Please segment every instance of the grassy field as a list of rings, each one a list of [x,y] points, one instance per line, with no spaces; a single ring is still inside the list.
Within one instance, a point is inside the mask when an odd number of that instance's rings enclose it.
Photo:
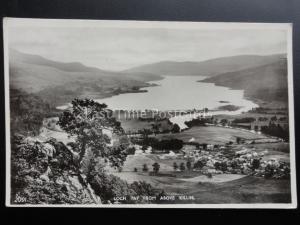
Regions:
[[[173,164],[175,162],[179,165],[181,162],[186,163],[187,159],[163,159],[156,154],[142,154],[140,155],[132,155],[128,157],[125,163],[123,172],[113,172],[113,174],[130,183],[137,181],[144,181],[150,184],[155,188],[159,190],[163,190],[169,195],[174,195],[178,196],[174,201],[163,202],[169,204],[179,203],[181,204],[192,203],[202,204],[239,203],[288,203],[291,201],[290,180],[268,179],[237,174],[215,174],[212,178],[208,178],[199,171],[190,171],[186,170],[183,172],[174,171]],[[289,143],[265,143],[259,144],[247,144],[233,145],[232,150],[239,150],[245,147],[257,152],[264,152],[263,160],[275,158],[281,161],[289,162]],[[142,168],[143,164],[147,164],[150,172],[152,170],[152,165],[155,161],[160,164],[160,173],[166,176],[150,176],[148,172],[142,172]],[[220,132],[235,131],[231,129],[219,127],[198,127],[202,132],[202,136],[208,133],[211,128],[218,128],[212,130]],[[224,136],[227,137],[226,141],[230,140],[235,133],[228,133]],[[193,199],[180,200],[179,196],[192,196]],[[258,135],[247,132],[244,133],[254,139]],[[139,172],[133,172],[136,167]]]
[[[156,162],[160,164],[160,172],[172,172],[174,171],[173,167],[173,163],[176,162],[178,166],[182,163],[186,164],[187,160],[188,159],[160,159],[158,155],[154,154],[148,155],[140,154],[138,155],[128,155],[123,167],[122,171],[127,172],[133,172],[135,167],[136,168],[137,168],[139,172],[142,171],[143,166],[145,163],[148,167],[149,171],[152,171],[152,165]]]
[[[152,128],[151,124],[152,124],[151,122],[143,121],[137,120],[139,119],[133,119],[127,120],[123,119],[125,120],[120,120],[122,126],[126,133],[127,132],[129,131],[134,132],[138,132],[136,131],[146,129],[150,129]]]
[[[214,183],[198,184],[194,187],[195,191],[188,192],[187,194],[195,196],[196,201],[193,203],[289,203],[291,200],[290,184],[289,180],[283,180],[267,179],[248,176],[243,178],[227,182],[221,183]]]
[[[138,155],[129,155],[126,160],[123,168],[123,172],[118,172],[112,169],[108,172],[125,180],[129,183],[136,181],[144,181],[151,184],[155,189],[164,190],[167,194],[180,196],[182,195],[193,196],[194,200],[179,200],[178,198],[174,201],[166,202],[170,204],[175,203],[185,204],[186,203],[196,203],[200,204],[217,203],[285,203],[290,202],[291,198],[290,193],[290,184],[289,180],[281,180],[267,179],[249,176],[229,174],[214,175],[212,179],[203,175],[198,171],[192,171],[176,172],[173,168],[173,163],[186,163],[187,159],[163,159],[157,154],[140,154]],[[193,137],[197,141],[201,143],[210,143],[223,144],[229,141],[235,141],[236,136],[252,139],[253,138],[264,138],[263,135],[256,134],[245,131],[220,127],[209,127],[194,127],[181,133],[158,135],[155,137],[164,138],[179,138],[185,141],[189,140]],[[244,146],[252,149],[257,152],[266,152],[263,160],[274,158],[289,162],[289,143],[267,143],[246,145],[233,145],[231,148],[239,150]],[[48,129],[44,127],[40,137],[48,137],[50,136],[55,137],[64,142],[71,141],[67,136],[58,131]],[[152,171],[152,164],[156,162],[160,163],[160,173],[167,174],[171,176],[150,176],[148,172],[142,172],[143,165],[147,164],[149,171]],[[133,172],[134,168],[138,168],[138,172]]]
[[[202,175],[194,177],[188,178],[181,178],[180,180],[189,182],[200,183],[219,183],[226,182],[242,178],[243,177],[245,177],[245,175],[235,174],[217,174],[212,177],[213,178],[209,178],[205,175]]]
[[[156,135],[157,138],[162,139],[168,139],[175,138],[180,139],[184,141],[188,141],[192,138],[194,138],[196,142],[200,143],[217,144],[224,144],[229,142],[230,141],[235,142],[237,136],[242,138],[249,139],[254,139],[265,138],[267,137],[261,134],[257,134],[246,131],[228,128],[211,126],[202,127],[198,126],[200,127],[193,127],[180,133],[170,134],[162,134]]]
[[[219,175],[208,182],[208,178],[204,176],[201,176],[188,179],[184,179],[175,177],[168,177],[150,176],[146,173],[122,172],[113,174],[116,175],[130,183],[137,181],[144,181],[151,184],[155,188],[164,190],[169,195],[178,195],[193,196],[194,200],[178,200],[167,202],[168,204],[181,203],[179,204],[192,203],[204,204],[239,203],[288,203],[291,201],[290,182],[289,180],[283,180],[267,179],[249,176],[245,176],[228,174]]]

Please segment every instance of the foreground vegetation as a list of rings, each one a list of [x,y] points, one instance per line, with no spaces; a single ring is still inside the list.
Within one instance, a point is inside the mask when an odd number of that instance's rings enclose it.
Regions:
[[[89,99],[81,100],[75,99],[72,103],[72,110],[64,112],[59,119],[59,125],[69,134],[75,136],[75,141],[67,145],[52,138],[44,142],[39,141],[39,139],[32,136],[25,136],[16,132],[12,134],[11,165],[11,169],[12,204],[89,204],[112,203],[117,202],[116,196],[129,196],[126,200],[121,203],[136,203],[143,200],[131,200],[130,196],[143,195],[155,195],[160,193],[156,191],[148,184],[144,182],[137,182],[129,184],[117,177],[110,175],[105,172],[104,167],[108,162],[110,166],[117,168],[121,167],[127,155],[128,147],[128,142],[119,123],[113,118],[109,117],[110,111],[106,109],[106,105],[97,103]],[[112,141],[110,137],[102,132],[105,129],[111,129],[117,139],[114,145],[109,145]],[[36,127],[29,127],[35,131]]]
[[[190,195],[192,199],[167,201],[166,203],[193,203],[290,202],[289,177],[289,149],[285,142],[264,143],[270,138],[261,134],[218,126],[207,126],[205,122],[214,122],[193,120],[188,123],[189,129],[182,131],[178,130],[166,120],[154,120],[148,121],[136,120],[135,123],[148,123],[148,130],[142,130],[138,136],[129,138],[123,129],[120,122],[115,119],[111,110],[104,104],[100,104],[88,99],[81,100],[77,99],[73,101],[70,109],[59,114],[36,96],[20,94],[19,98],[12,98],[12,104],[23,114],[12,114],[12,123],[23,124],[26,118],[32,118],[39,121],[35,126],[19,126],[20,129],[12,129],[12,159],[11,170],[12,204],[96,204],[119,203],[127,204],[140,203],[164,203],[162,196],[173,196]],[[67,134],[72,138],[63,140],[52,138],[41,139],[37,134],[42,126],[46,126],[61,134]],[[243,148],[256,149],[245,153],[245,157],[251,152],[250,160],[235,154]],[[254,121],[249,117],[229,119],[226,123],[233,121],[237,123]],[[242,186],[233,195],[229,190],[236,187],[235,183]],[[252,157],[254,153],[260,155],[265,151],[269,152],[260,158]],[[250,170],[241,169],[244,163],[248,163]],[[132,198],[132,196],[151,196],[154,198]],[[273,161],[272,157],[280,158],[280,163]],[[13,101],[20,101],[21,97],[25,104],[18,104]],[[249,188],[255,186],[255,191],[249,192]],[[58,122],[59,130],[52,124]],[[197,158],[193,149],[199,150]],[[267,190],[271,185],[273,189],[267,194]],[[43,117],[51,117],[47,120],[43,123]],[[268,166],[264,161],[274,163]],[[52,117],[59,115],[58,121]],[[247,139],[252,141],[245,143]],[[211,168],[216,169],[212,173]]]

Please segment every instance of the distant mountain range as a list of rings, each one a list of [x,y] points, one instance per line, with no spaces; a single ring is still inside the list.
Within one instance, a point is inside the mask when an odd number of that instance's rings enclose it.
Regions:
[[[268,102],[268,106],[270,106],[270,101],[277,102],[277,106],[279,105],[285,107],[287,104],[287,71],[286,54],[275,54],[266,56],[254,55],[244,55],[225,57],[198,62],[182,62],[166,61],[144,65],[127,70],[125,72],[145,72],[162,75],[198,75],[207,76],[206,80],[202,80],[199,82],[204,82],[215,83],[216,85],[230,87],[230,88],[243,90],[246,97],[256,100],[257,103]]]
[[[139,92],[139,88],[149,86],[148,81],[160,79],[162,78],[160,76],[147,73],[129,73],[107,71],[92,67],[88,67],[80,63],[65,63],[49,60],[41,56],[22,53],[16,50],[10,49],[9,54],[10,84],[12,89],[18,89],[30,93],[34,93],[46,100],[55,105],[67,103],[75,97],[82,97],[103,98],[122,93],[131,92]]]
[[[267,103],[274,102],[281,102],[280,106],[287,105],[288,101],[288,94],[287,71],[287,60],[285,57],[281,57],[268,64],[247,69],[231,72],[218,74],[218,75],[204,79],[199,82],[215,83],[216,85],[229,87],[233,89],[237,89],[244,90],[244,95],[249,98],[256,100],[261,100]]]
[[[140,88],[150,86],[147,82],[162,79],[162,75],[201,75],[209,77],[201,81],[214,83],[217,85],[245,90],[245,96],[267,101],[285,101],[287,98],[287,79],[286,56],[282,54],[264,56],[252,55],[246,55],[218,58],[200,62],[179,62],[165,61],[152,64],[144,65],[120,72],[114,72],[86,66],[78,62],[66,63],[49,60],[41,56],[22,53],[11,48],[9,52],[10,82],[11,88],[35,94],[48,101],[52,105],[59,105],[69,102],[76,97],[103,98],[123,93],[134,92],[140,92]]]
[[[238,71],[250,68],[266,65],[274,62],[285,56],[282,54],[278,54],[274,55],[261,56],[257,55],[243,55],[227,57],[217,58],[199,62],[192,62],[188,61],[186,62],[164,61],[156,63],[143,65],[126,70],[124,72],[144,72],[161,75],[192,75],[213,76],[224,73]]]

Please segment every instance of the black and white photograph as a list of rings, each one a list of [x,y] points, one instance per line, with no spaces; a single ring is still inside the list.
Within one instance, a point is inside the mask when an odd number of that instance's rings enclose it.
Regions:
[[[292,38],[293,27],[291,23],[188,22],[146,21],[7,18],[3,20],[4,38],[6,141],[6,205],[12,207],[116,207],[177,208],[297,208],[293,84]]]

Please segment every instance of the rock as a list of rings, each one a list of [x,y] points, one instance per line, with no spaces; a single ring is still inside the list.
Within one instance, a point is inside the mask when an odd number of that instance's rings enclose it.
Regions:
[[[53,158],[56,151],[55,147],[52,145],[48,143],[46,143],[42,145],[41,151],[49,157]]]
[[[51,172],[51,170],[49,166],[48,167],[46,171],[46,172],[41,175],[40,174],[40,179],[46,182],[49,182],[50,181],[49,176],[49,175]]]

